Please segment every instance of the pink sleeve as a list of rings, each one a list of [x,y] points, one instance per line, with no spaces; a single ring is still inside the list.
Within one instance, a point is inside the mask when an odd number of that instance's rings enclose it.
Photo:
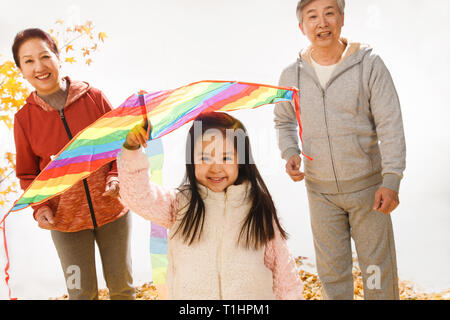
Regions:
[[[276,299],[281,300],[304,300],[303,295],[303,284],[298,273],[295,261],[288,248],[287,243],[281,236],[277,227],[275,225],[275,237],[266,245],[265,256],[265,262],[266,267],[272,270],[273,278],[273,288]]]
[[[117,158],[118,175],[120,183],[120,197],[124,204],[134,212],[141,216],[145,219],[150,220],[166,228],[170,228],[175,223],[177,197],[178,191],[161,187],[151,182],[149,176],[149,163],[147,157],[140,149],[136,150],[130,150],[123,148]]]

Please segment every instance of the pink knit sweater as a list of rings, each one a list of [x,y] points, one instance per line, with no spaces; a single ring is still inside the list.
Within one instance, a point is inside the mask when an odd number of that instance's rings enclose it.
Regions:
[[[130,209],[144,218],[152,221],[169,229],[175,224],[178,212],[179,201],[180,195],[178,190],[174,189],[167,189],[154,184],[149,181],[148,172],[149,165],[147,157],[139,150],[134,151],[123,149],[117,158],[118,172],[120,183],[120,193],[122,200]],[[298,274],[296,266],[295,260],[290,253],[286,241],[281,237],[277,228],[275,228],[275,237],[266,244],[264,254],[264,265],[272,272],[273,286],[273,293],[276,299],[280,299],[299,300],[303,299],[303,284]],[[209,190],[208,193],[218,196],[220,195]],[[169,248],[171,239],[169,237]],[[206,187],[202,186],[206,191]]]

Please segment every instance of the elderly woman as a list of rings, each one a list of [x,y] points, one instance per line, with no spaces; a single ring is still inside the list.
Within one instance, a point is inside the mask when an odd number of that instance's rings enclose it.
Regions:
[[[33,215],[40,228],[51,230],[51,235],[62,266],[70,299],[98,299],[98,292],[95,261],[95,242],[97,243],[102,261],[104,276],[112,299],[134,299],[135,295],[132,285],[130,246],[131,215],[118,199],[118,183],[116,162],[104,166],[88,177],[60,195],[33,207],[34,211]],[[75,135],[111,109],[111,105],[101,91],[92,87],[87,83],[60,76],[61,64],[57,47],[50,35],[39,29],[26,29],[16,35],[12,48],[14,59],[23,76],[35,89],[26,100],[26,104],[15,114],[14,133],[17,154],[16,173],[22,189],[26,189],[51,160],[71,139]]]
[[[364,282],[364,298],[369,299],[399,299],[395,246],[390,213],[399,205],[398,190],[405,166],[405,142],[399,100],[389,72],[380,57],[370,47],[341,38],[341,29],[344,24],[344,0],[300,0],[297,7],[297,14],[300,29],[310,42],[310,46],[301,51],[297,61],[286,68],[280,78],[280,85],[299,87],[300,117],[303,129],[303,153],[305,157],[304,172],[300,171],[301,159],[297,136],[297,124],[294,108],[288,103],[280,103],[275,108],[275,121],[282,158],[286,160],[286,171],[295,182],[305,179],[309,201],[310,213],[318,273],[323,287],[323,296],[327,299],[353,299],[352,258],[351,237],[354,241]]]

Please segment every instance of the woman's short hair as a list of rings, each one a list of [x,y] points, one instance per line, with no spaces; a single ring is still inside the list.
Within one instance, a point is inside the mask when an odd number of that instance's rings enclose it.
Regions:
[[[34,39],[36,38],[41,39],[46,42],[48,46],[51,50],[53,52],[59,57],[59,51],[55,42],[51,36],[46,32],[38,28],[30,28],[21,31],[16,35],[12,46],[12,50],[13,56],[16,66],[20,68],[20,59],[18,55],[18,52],[22,44],[26,41],[30,39]]]
[[[302,15],[303,10],[305,6],[306,6],[314,0],[300,0],[297,5],[296,13],[297,15],[298,20],[301,24],[303,22]],[[341,14],[344,13],[345,5],[345,0],[336,0],[337,2],[338,7]]]

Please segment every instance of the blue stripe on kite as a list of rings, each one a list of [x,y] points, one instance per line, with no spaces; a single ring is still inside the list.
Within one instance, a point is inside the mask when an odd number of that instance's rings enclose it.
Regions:
[[[64,151],[56,160],[61,160],[71,158],[75,158],[80,156],[89,155],[93,155],[108,152],[113,150],[120,149],[124,139],[114,141],[106,144],[98,145],[81,146],[75,149],[71,150]]]
[[[166,254],[168,245],[167,244],[167,239],[157,238],[150,237],[150,253],[153,254]]]
[[[11,210],[11,212],[17,211],[25,208],[31,204],[18,204],[14,206]]]

